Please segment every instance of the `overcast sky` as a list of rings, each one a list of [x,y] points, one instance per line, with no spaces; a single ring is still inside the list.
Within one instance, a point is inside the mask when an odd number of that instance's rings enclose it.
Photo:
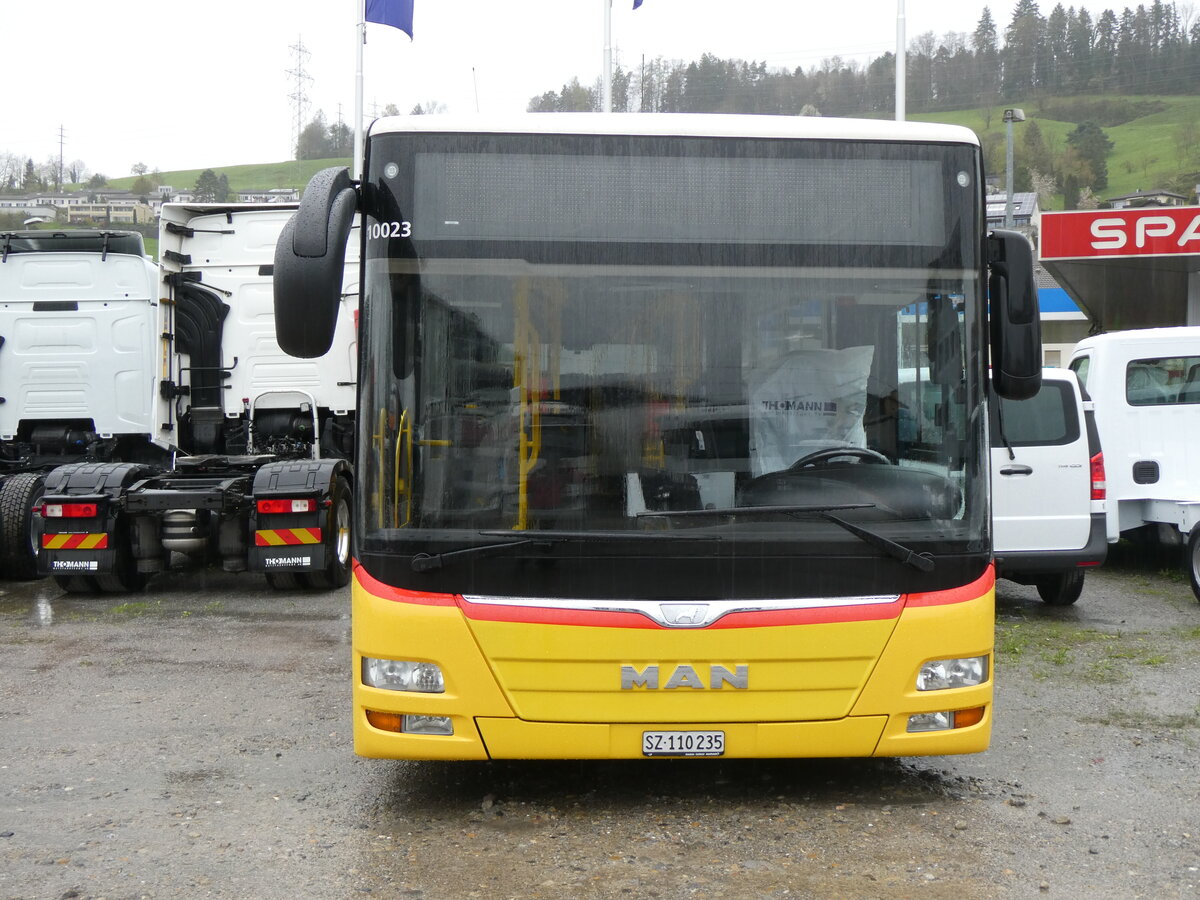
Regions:
[[[290,160],[295,129],[296,47],[303,45],[307,122],[320,109],[329,121],[353,120],[357,0],[206,0],[197,4],[156,0],[57,0],[52,4],[3,2],[5,97],[0,113],[0,150],[41,161],[58,156],[61,126],[64,163],[79,159],[111,178],[126,176],[137,161],[162,171]],[[452,112],[521,112],[535,95],[558,89],[574,76],[589,85],[599,77],[603,54],[603,0],[415,0],[414,40],[394,28],[371,24],[365,49],[364,94],[367,116],[391,102],[406,114],[416,103],[439,102]],[[634,12],[631,0],[612,0],[613,55],[627,68],[636,68],[643,58],[692,61],[707,51],[721,57],[766,62],[770,68],[811,68],[834,56],[865,61],[895,48],[897,0],[647,0]],[[907,39],[926,33],[972,32],[986,4],[1002,35],[1016,0],[905,0]],[[1073,1],[1094,13],[1123,4]],[[1043,15],[1055,4],[1041,0]]]

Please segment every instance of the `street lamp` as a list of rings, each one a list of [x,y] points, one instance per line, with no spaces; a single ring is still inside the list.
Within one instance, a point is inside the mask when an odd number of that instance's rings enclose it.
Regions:
[[[1007,137],[1006,146],[1006,193],[1005,216],[1005,228],[1012,228],[1013,224],[1013,123],[1025,121],[1025,114],[1021,108],[1006,108],[1003,114],[1003,120],[1006,124]]]

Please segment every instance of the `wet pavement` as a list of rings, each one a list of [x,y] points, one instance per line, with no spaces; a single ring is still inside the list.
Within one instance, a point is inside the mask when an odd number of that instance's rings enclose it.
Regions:
[[[1082,599],[1073,607],[1045,607],[1030,588],[999,582],[997,721],[990,751],[975,756],[901,760],[673,761],[602,763],[439,763],[360,760],[351,752],[348,592],[276,593],[255,576],[168,574],[140,595],[64,596],[51,581],[0,584],[0,898],[677,897],[1191,897],[1200,891],[1200,780],[1194,762],[1200,731],[1200,609],[1181,573],[1129,551],[1089,578]]]

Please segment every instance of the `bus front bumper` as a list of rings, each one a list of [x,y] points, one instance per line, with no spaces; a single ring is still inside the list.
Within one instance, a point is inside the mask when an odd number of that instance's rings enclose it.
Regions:
[[[941,755],[979,752],[987,748],[991,729],[991,709],[987,706],[982,720],[973,726],[943,731],[908,733],[906,716],[860,716],[825,722],[650,724],[594,724],[529,722],[514,718],[487,717],[454,720],[455,732],[449,736],[401,734],[372,727],[361,709],[355,724],[355,750],[361,756],[383,758],[434,759],[623,759],[644,758],[643,737],[644,732],[695,733],[721,732],[725,746],[720,758],[796,758]],[[706,753],[681,753],[676,755],[710,758]]]

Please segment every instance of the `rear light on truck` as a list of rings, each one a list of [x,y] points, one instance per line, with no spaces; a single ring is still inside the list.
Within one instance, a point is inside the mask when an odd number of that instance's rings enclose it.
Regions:
[[[86,503],[45,503],[40,508],[40,514],[44,519],[57,518],[95,518],[98,514],[98,504],[91,502]]]
[[[1091,486],[1091,500],[1106,500],[1106,476],[1102,451],[1092,456],[1090,460]]]
[[[304,499],[261,499],[257,501],[257,511],[261,514],[308,513],[317,511],[317,500],[310,498]]]

